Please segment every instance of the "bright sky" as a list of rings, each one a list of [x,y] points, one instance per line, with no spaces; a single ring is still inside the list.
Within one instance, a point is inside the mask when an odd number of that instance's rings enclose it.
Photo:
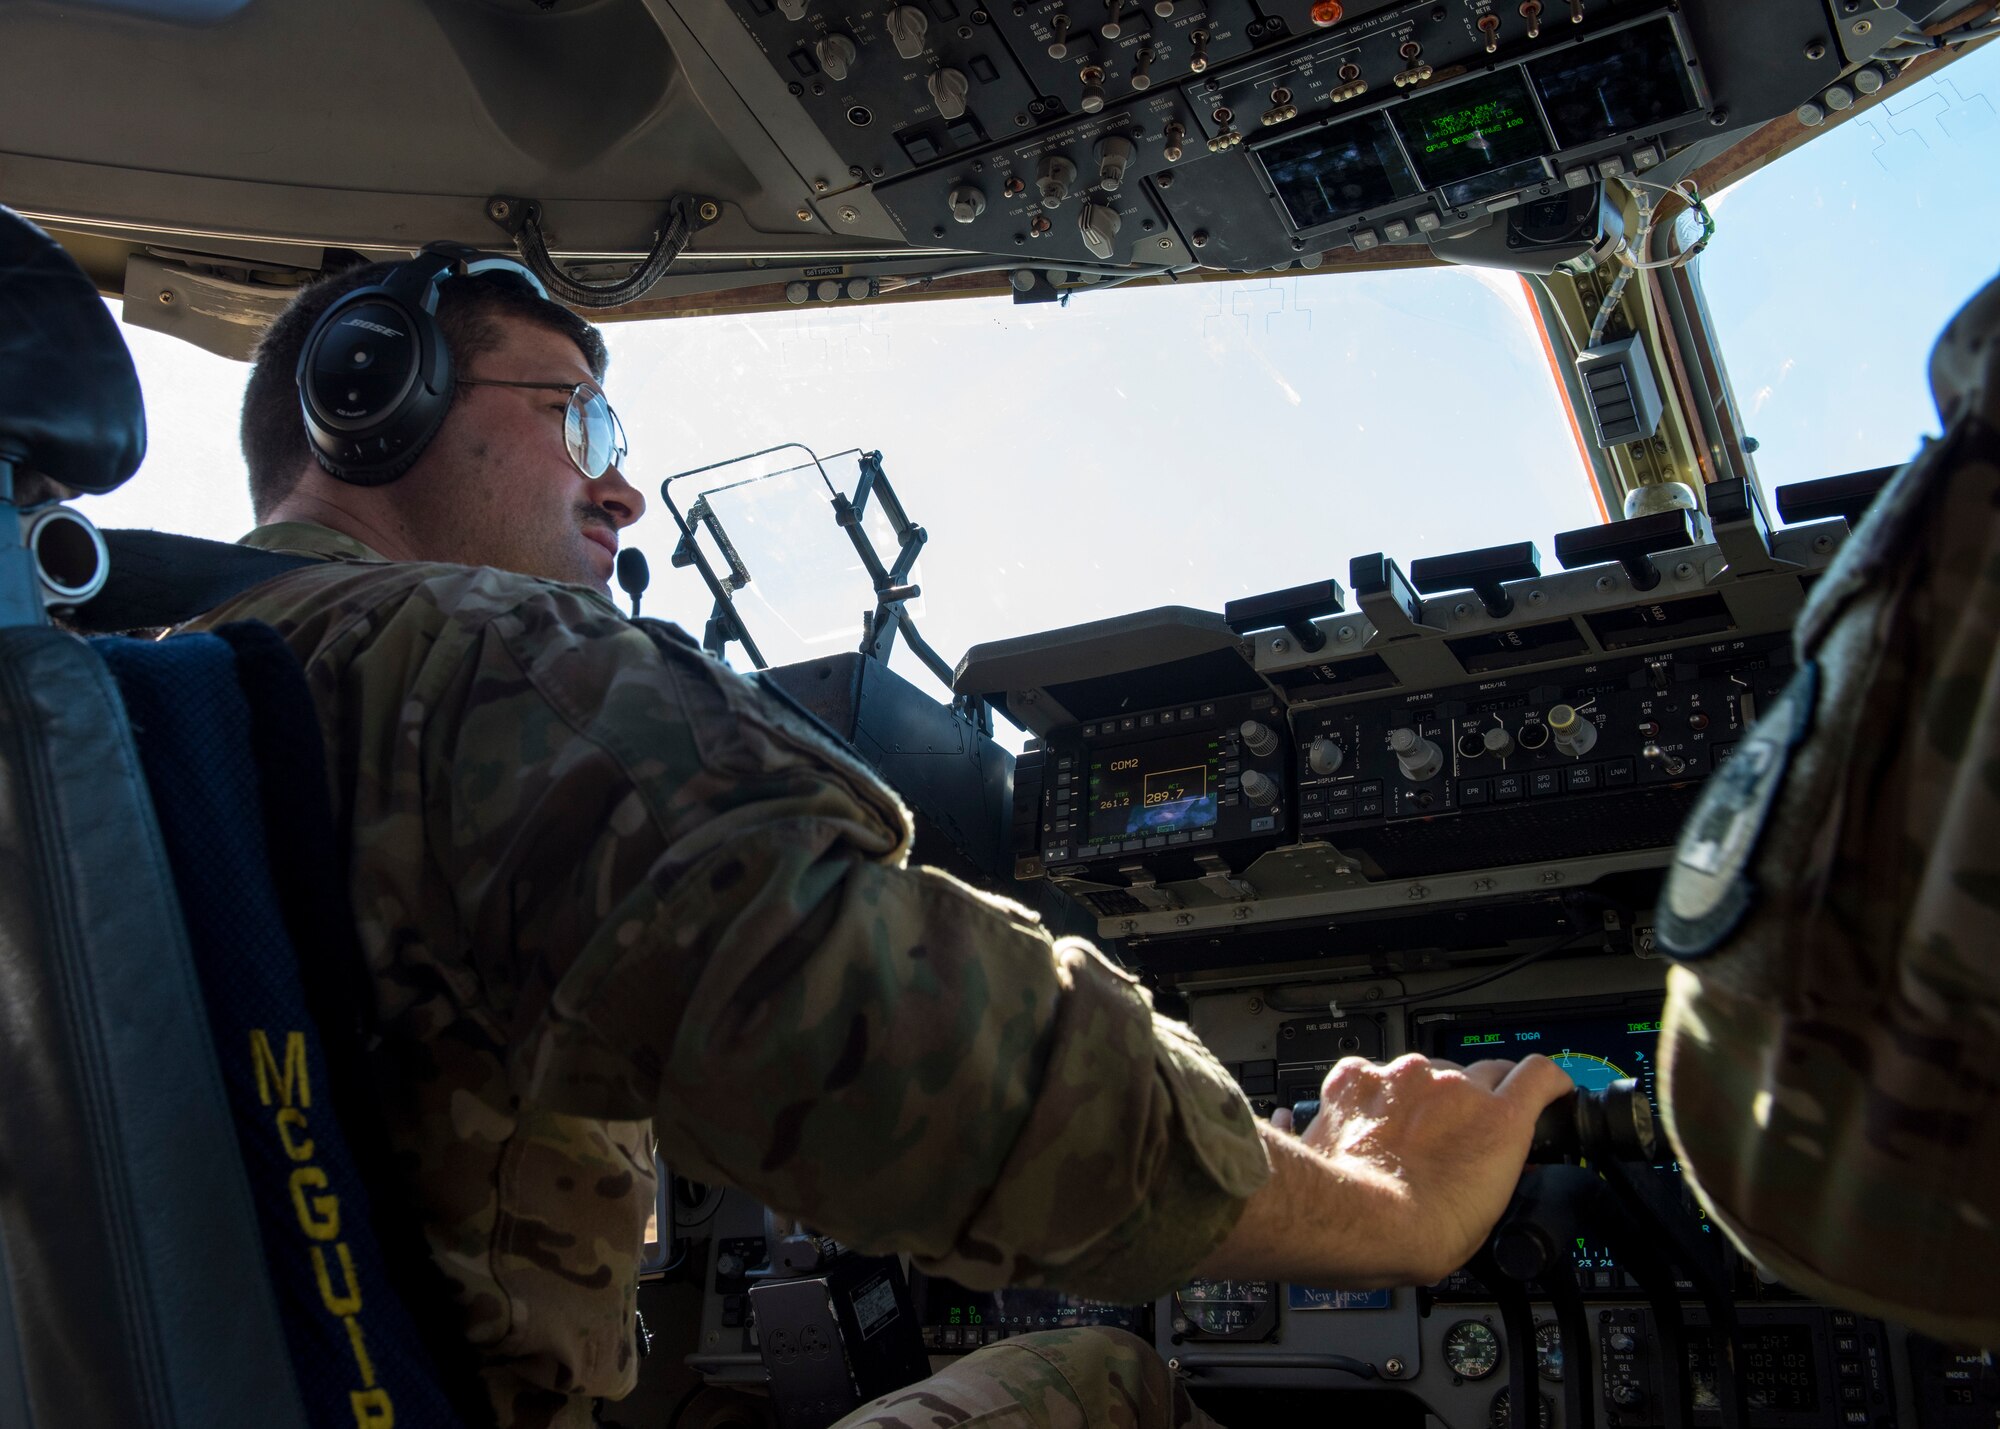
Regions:
[[[1170,603],[1204,606],[1346,572],[1348,557],[1381,549],[1401,559],[1532,538],[1552,563],[1552,533],[1596,520],[1595,504],[1514,277],[1453,269],[1377,275],[1305,276],[1079,294],[1064,308],[982,299],[611,325],[610,390],[633,440],[628,475],[653,504],[628,540],[647,552],[655,578],[645,608],[699,630],[709,602],[694,573],[669,566],[676,533],[657,492],[668,475],[784,442],[801,442],[825,456],[853,447],[877,449],[912,518],[927,529],[920,625],[948,662],[974,643]],[[1924,380],[1926,351],[1945,318],[1994,272],[2000,219],[2000,45],[1992,45],[1721,195],[1703,280],[1767,485],[1902,460],[1935,424]],[[235,432],[245,368],[160,335],[127,327],[149,403],[151,453],[133,483],[85,507],[100,524],[154,526],[231,540],[251,524]],[[767,604],[753,627],[774,663],[851,646],[868,590],[858,574],[822,575],[844,561],[819,499],[800,486],[780,504],[717,501]]]

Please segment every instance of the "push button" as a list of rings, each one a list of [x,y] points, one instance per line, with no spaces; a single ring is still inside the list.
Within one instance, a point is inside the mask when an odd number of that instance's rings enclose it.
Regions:
[[[1617,787],[1633,785],[1635,779],[1634,762],[1629,759],[1612,760],[1603,767],[1603,780],[1605,787]]]
[[[1496,802],[1518,800],[1524,797],[1525,791],[1522,776],[1515,774],[1497,776],[1493,782],[1493,796]]]
[[[1595,790],[1598,786],[1599,768],[1594,765],[1576,765],[1563,770],[1565,787],[1570,790]]]
[[[1459,802],[1462,808],[1486,804],[1491,800],[1492,792],[1490,783],[1485,780],[1463,780],[1459,786]]]
[[[1557,794],[1560,790],[1559,770],[1536,770],[1529,775],[1529,792],[1537,797]]]

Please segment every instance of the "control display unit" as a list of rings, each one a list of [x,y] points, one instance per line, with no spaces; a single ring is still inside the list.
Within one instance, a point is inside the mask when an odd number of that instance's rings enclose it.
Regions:
[[[1224,761],[1220,733],[1207,731],[1131,746],[1113,746],[1091,751],[1088,766],[1086,838],[1090,844],[1215,828],[1218,817]]]
[[[1529,61],[1427,85],[1386,107],[1341,118],[1319,129],[1285,134],[1253,149],[1292,227],[1304,232],[1431,190],[1455,209],[1555,178],[1554,156],[1623,134],[1668,128],[1700,112],[1701,96],[1683,34],[1673,17],[1659,15],[1541,55]]]
[[[1083,724],[1052,735],[1043,762],[1040,841],[1043,863],[1060,868],[1139,853],[1196,855],[1219,846],[1254,838],[1271,843],[1289,828],[1289,800],[1282,718],[1270,693],[1166,707]]]

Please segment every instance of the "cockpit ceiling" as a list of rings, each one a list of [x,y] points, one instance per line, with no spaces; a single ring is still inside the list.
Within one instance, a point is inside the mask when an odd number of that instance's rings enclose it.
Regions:
[[[345,0],[338,5],[169,0],[91,6],[19,0],[0,9],[0,199],[57,229],[109,293],[157,272],[192,274],[212,304],[249,311],[345,252],[406,251],[440,237],[503,250],[530,203],[555,254],[580,278],[615,277],[650,248],[676,195],[694,199],[701,226],[663,283],[617,316],[781,300],[785,285],[836,283],[842,297],[1003,286],[1026,268],[1102,275],[1421,263],[1456,256],[1532,268],[1540,251],[1513,241],[1527,213],[1584,223],[1599,179],[1640,172],[1671,181],[1765,131],[1804,135],[1791,116],[1896,36],[1958,24],[1992,4],[1883,9],[1874,1],[1772,0],[685,0]],[[1889,85],[1913,52],[1907,38],[1880,72]]]

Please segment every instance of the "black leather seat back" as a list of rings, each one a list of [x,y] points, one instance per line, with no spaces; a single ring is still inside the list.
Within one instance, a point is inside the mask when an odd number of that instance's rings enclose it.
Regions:
[[[101,298],[59,247],[15,214],[0,208],[0,1429],[114,1425],[167,1429],[249,1424],[304,1429],[305,1423],[178,900],[121,700],[99,656],[78,638],[47,628],[14,502],[17,476],[37,473],[84,492],[108,491],[131,475],[144,451],[144,418],[132,361]]]
[[[11,211],[0,206],[0,452],[28,472],[39,473],[77,491],[96,495],[116,488],[136,471],[145,453],[145,420],[137,376],[117,325],[87,277],[55,241]]]
[[[0,1426],[186,1426],[246,1424],[302,1429],[305,1423],[173,884],[118,696],[99,658],[80,640],[45,628],[0,629],[0,914],[0,1226],[27,1420],[13,1419],[0,1378]]]

